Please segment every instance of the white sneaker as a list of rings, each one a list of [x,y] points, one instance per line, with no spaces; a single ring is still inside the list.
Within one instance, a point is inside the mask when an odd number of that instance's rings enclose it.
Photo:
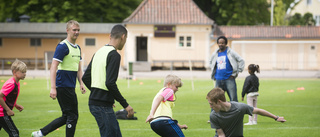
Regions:
[[[43,137],[43,135],[41,131],[34,131],[36,132],[32,132],[31,136],[34,137]]]
[[[248,121],[250,122],[243,124],[246,125],[253,125],[253,122],[252,121]]]
[[[255,125],[257,124],[257,121],[253,121],[252,124]]]

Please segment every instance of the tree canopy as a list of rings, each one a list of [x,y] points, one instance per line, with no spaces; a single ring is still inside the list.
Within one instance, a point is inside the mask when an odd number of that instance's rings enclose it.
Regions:
[[[108,22],[110,23],[121,22],[132,13],[142,0],[0,0],[0,22],[4,22],[8,19],[18,22],[20,16],[25,14],[31,17],[30,22],[66,22],[71,19],[76,20],[80,22]]]

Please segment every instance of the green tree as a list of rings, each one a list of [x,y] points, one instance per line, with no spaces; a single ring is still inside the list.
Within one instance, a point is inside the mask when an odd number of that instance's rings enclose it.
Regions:
[[[72,19],[82,22],[121,22],[127,17],[135,10],[142,0],[66,0],[18,0],[0,0],[0,22],[5,22],[7,18],[11,18],[15,21],[19,21],[19,16],[25,14],[31,17],[30,22],[65,22]]]
[[[276,26],[284,26],[288,25],[288,22],[285,17],[286,13],[286,11],[285,7],[286,7],[282,0],[277,0],[275,3],[274,11],[274,15],[273,19],[274,19],[273,25]]]
[[[310,26],[314,26],[315,24],[315,19],[314,21],[312,13],[306,12],[308,13],[303,14],[305,15],[303,17],[300,13],[296,13],[291,17],[290,17],[289,21],[289,25],[295,25]]]
[[[267,0],[194,0],[194,1],[202,10],[205,14],[215,21],[216,24],[221,25],[254,25],[269,24],[270,20],[270,11],[267,9],[271,6],[268,4]]]

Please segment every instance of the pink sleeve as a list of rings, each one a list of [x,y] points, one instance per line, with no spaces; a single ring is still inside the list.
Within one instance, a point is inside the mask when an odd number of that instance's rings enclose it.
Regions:
[[[0,92],[1,92],[6,96],[13,90],[15,86],[14,83],[10,82],[7,81],[3,86],[4,87],[2,87]]]
[[[170,101],[170,98],[173,98],[173,94],[174,94],[173,90],[169,88],[166,88],[163,92],[162,91],[160,95],[164,97],[164,101],[163,99],[164,102],[168,100],[169,99]]]

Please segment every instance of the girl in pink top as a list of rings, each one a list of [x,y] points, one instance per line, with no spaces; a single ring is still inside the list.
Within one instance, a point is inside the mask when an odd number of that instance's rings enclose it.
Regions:
[[[187,125],[180,125],[177,120],[174,120],[172,116],[172,108],[174,107],[175,95],[175,94],[178,90],[178,88],[182,86],[182,83],[180,78],[174,75],[168,75],[165,80],[164,85],[165,87],[161,89],[155,97],[153,101],[152,106],[150,113],[151,114],[147,117],[146,122],[149,122],[151,127],[154,132],[163,137],[184,137],[184,135],[181,129],[188,129]]]

